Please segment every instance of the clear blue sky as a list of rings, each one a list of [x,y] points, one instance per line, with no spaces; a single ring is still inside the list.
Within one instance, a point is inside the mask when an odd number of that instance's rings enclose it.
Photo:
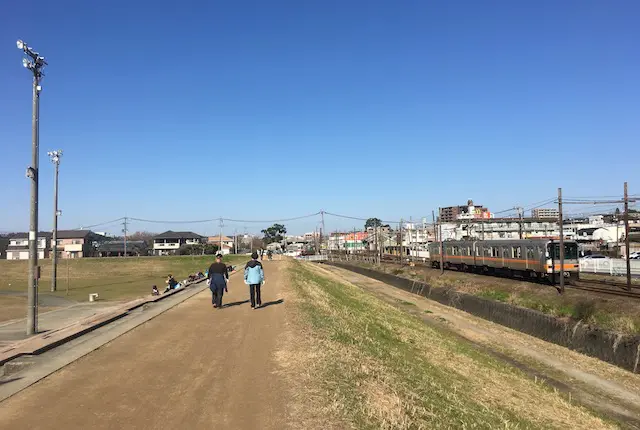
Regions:
[[[153,219],[203,219],[220,217],[251,219],[285,218],[324,210],[356,216],[390,218],[430,216],[432,208],[464,203],[469,197],[495,211],[553,197],[560,185],[568,196],[620,195],[625,179],[636,194],[640,183],[638,164],[640,77],[640,58],[638,54],[640,3],[636,1],[327,1],[141,2],[34,1],[4,3],[0,12],[0,148],[2,152],[0,231],[28,229],[29,184],[23,173],[30,162],[31,87],[14,42],[21,37],[49,59],[41,100],[41,228],[51,229],[53,167],[46,157],[46,150],[64,149],[60,180],[60,228],[72,228],[126,216]],[[131,229],[215,231],[214,225],[154,225],[137,223]],[[317,219],[288,224],[293,231],[314,230]],[[331,219],[326,229],[349,228],[354,222]],[[266,227],[247,224],[249,231]]]

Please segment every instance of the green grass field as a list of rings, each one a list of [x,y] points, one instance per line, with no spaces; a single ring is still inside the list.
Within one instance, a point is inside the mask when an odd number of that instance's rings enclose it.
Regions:
[[[119,258],[91,258],[58,260],[58,292],[50,293],[52,263],[50,259],[40,261],[41,269],[41,278],[39,282],[39,293],[65,297],[71,300],[88,301],[89,293],[98,293],[100,300],[125,300],[140,297],[151,293],[151,287],[155,284],[161,292],[165,287],[165,279],[168,274],[173,274],[176,280],[181,281],[191,273],[199,271],[204,272],[214,260],[213,255],[201,256],[141,257]],[[0,292],[4,291],[27,292],[27,261],[0,260]],[[240,255],[230,255],[223,260],[229,264],[236,265],[249,260],[250,256]]]

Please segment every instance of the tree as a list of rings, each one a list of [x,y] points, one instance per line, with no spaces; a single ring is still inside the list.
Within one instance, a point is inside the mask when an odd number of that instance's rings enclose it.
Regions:
[[[127,240],[134,241],[144,241],[147,245],[148,246],[152,247],[153,245],[153,237],[156,236],[156,233],[152,233],[147,231],[138,231],[132,234],[128,235],[127,236]]]
[[[287,231],[284,225],[278,224],[277,223],[262,231],[263,235],[264,233],[263,242],[266,244],[277,242],[281,242],[283,239]]]
[[[263,239],[256,237],[252,237],[251,240],[251,242],[249,246],[250,249],[255,250],[263,248],[265,245]]]
[[[364,227],[365,229],[372,228],[381,227],[382,225],[382,221],[378,218],[368,218],[366,222]]]
[[[216,254],[219,248],[218,244],[194,244],[192,245],[184,245],[180,247],[176,252],[180,255],[203,255],[201,254],[211,255]]]

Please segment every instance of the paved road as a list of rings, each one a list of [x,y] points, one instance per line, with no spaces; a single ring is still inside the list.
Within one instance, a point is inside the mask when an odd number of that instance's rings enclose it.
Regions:
[[[264,287],[263,304],[273,303],[261,309],[251,310],[248,303],[248,291],[239,274],[233,276],[224,300],[228,307],[218,310],[212,308],[208,290],[139,327],[0,404],[0,429],[55,429],[121,428],[172,429],[179,428],[280,429],[286,426],[287,385],[277,374],[273,356],[284,323],[283,303],[278,302],[284,262],[265,262],[265,269],[268,282]]]
[[[77,303],[71,306],[67,305],[62,308],[39,313],[38,318],[38,326],[39,332],[44,332],[59,329],[78,321],[109,310],[118,308],[119,304],[111,302],[96,302],[92,303]],[[0,322],[0,342],[7,341],[13,341],[26,338],[26,319],[20,319],[7,322]]]

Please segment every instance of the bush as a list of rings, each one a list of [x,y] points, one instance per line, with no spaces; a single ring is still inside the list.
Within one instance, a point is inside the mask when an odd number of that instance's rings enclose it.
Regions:
[[[489,290],[485,291],[481,291],[478,295],[478,296],[498,301],[502,302],[506,302],[509,298],[510,297],[510,293],[503,291],[492,290]]]
[[[587,321],[592,317],[593,317],[596,311],[596,302],[591,300],[584,300],[586,301],[581,301],[574,305],[574,310],[573,317],[578,320]]]

